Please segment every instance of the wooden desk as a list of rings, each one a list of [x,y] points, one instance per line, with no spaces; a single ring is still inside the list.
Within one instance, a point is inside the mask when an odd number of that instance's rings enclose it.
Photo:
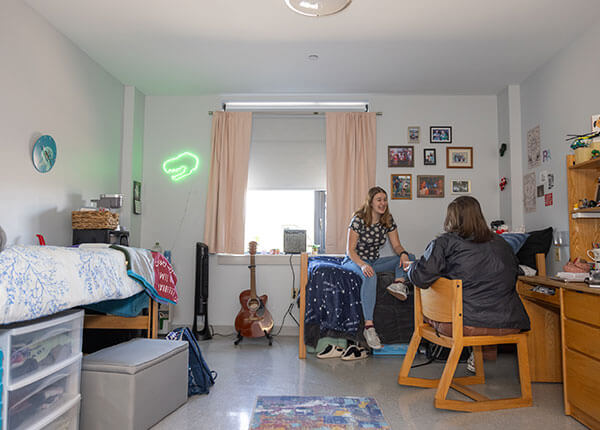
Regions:
[[[559,290],[563,283],[551,280],[547,277],[519,277],[517,284],[517,291],[520,296],[531,321],[531,330],[528,340],[528,349],[529,353],[531,378],[532,382],[562,382],[562,364],[560,318],[560,294]],[[548,295],[532,291],[534,287],[539,285],[551,288],[555,295]]]
[[[529,348],[532,382],[558,382],[563,381],[565,413],[572,416],[592,429],[600,429],[600,289],[588,287],[585,283],[568,283],[557,281],[544,277],[518,277],[517,290],[531,319],[531,332],[529,338]],[[531,290],[537,285],[551,288],[555,295],[542,294]]]

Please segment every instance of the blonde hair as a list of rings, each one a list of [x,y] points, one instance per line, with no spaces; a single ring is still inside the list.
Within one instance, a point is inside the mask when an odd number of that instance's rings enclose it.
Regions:
[[[364,203],[359,209],[355,211],[353,215],[360,217],[364,221],[367,226],[371,225],[373,220],[372,217],[372,209],[371,205],[374,198],[377,194],[382,193],[387,197],[387,192],[381,187],[376,186],[369,189],[367,196]],[[381,224],[388,228],[392,227],[392,217],[389,211],[389,205],[381,216],[380,220]]]
[[[475,198],[468,196],[462,196],[457,198],[449,204],[445,221],[444,222],[444,231],[451,232],[457,233],[460,237],[479,243],[490,241],[493,237],[493,233],[488,227],[484,217],[479,203]]]

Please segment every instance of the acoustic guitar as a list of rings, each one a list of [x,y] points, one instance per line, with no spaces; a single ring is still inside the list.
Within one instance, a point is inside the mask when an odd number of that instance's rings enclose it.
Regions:
[[[249,243],[250,263],[249,267],[250,271],[250,289],[242,291],[239,297],[241,308],[235,320],[235,328],[238,333],[238,339],[235,343],[237,344],[242,337],[253,337],[251,338],[266,336],[269,340],[271,345],[271,338],[270,333],[274,324],[272,317],[266,307],[268,296],[266,295],[258,296],[256,292],[255,269],[256,269],[255,260],[257,242],[253,241]]]

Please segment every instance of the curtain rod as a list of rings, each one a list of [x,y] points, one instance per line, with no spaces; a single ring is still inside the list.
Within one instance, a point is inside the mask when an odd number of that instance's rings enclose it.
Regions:
[[[279,114],[302,115],[319,115],[327,113],[324,111],[312,111],[308,112],[296,111],[261,111],[256,113],[271,113],[271,114],[275,113]],[[383,116],[383,112],[375,112],[376,116]],[[208,115],[212,116],[215,111],[208,111]]]

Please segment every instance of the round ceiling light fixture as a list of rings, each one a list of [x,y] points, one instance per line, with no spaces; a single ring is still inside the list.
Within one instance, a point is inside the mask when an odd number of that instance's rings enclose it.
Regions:
[[[336,14],[346,8],[350,4],[352,0],[285,0],[286,5],[295,12],[305,16],[316,17]]]

